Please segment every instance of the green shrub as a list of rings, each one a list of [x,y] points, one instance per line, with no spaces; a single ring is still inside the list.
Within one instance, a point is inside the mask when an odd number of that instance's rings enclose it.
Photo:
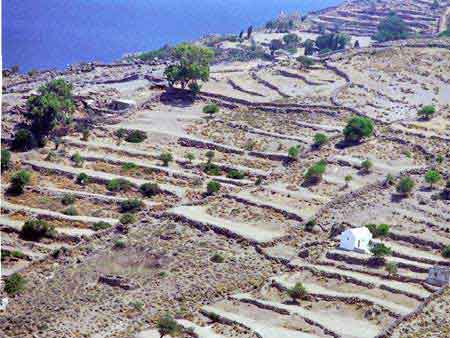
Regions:
[[[128,199],[126,200],[125,200],[120,203],[121,211],[122,212],[136,212],[140,210],[144,205],[144,204],[141,200],[137,199]]]
[[[45,237],[51,238],[56,236],[55,230],[53,226],[48,224],[46,221],[38,219],[32,219],[26,221],[23,226],[21,230],[21,237],[25,239],[25,240],[38,241]]]
[[[74,206],[71,206],[69,207],[63,211],[63,214],[70,216],[75,216],[79,215],[78,211],[77,210]]]
[[[365,160],[361,162],[361,167],[363,171],[363,172],[368,173],[370,172],[373,166],[373,162],[368,159]]]
[[[146,140],[147,138],[147,136],[145,132],[138,130],[131,130],[133,131],[129,131],[125,138],[125,141],[132,143],[140,143]]]
[[[134,170],[138,168],[138,164],[137,166],[136,164],[132,162],[128,162],[123,164],[122,165],[122,169],[123,171],[127,171]]]
[[[364,117],[357,116],[352,118],[351,118],[346,127],[344,128],[343,133],[346,141],[352,143],[360,142],[363,138],[372,136],[374,129],[374,125],[371,119]]]
[[[127,136],[128,132],[125,128],[121,128],[117,129],[114,133],[114,134],[119,140],[123,139]]]
[[[152,197],[157,195],[162,192],[161,191],[157,183],[145,183],[140,186],[139,190],[144,196],[148,197]]]
[[[305,225],[305,230],[310,232],[313,231],[313,230],[316,225],[316,220],[314,219],[312,219],[308,221]]]
[[[88,175],[84,173],[79,173],[76,179],[77,184],[82,185],[87,185],[89,183],[90,179]]]
[[[166,314],[166,315],[162,317],[157,321],[157,325],[158,331],[160,334],[160,338],[164,338],[162,337],[169,335],[174,336],[180,331],[179,326],[175,320],[168,314]]]
[[[128,213],[123,215],[122,215],[119,220],[121,224],[132,224],[136,222],[137,220],[136,216],[132,214]]]
[[[322,133],[316,133],[314,136],[314,141],[313,146],[316,148],[320,148],[327,143],[328,143],[329,139],[327,135]]]
[[[373,238],[384,237],[385,237],[389,234],[390,228],[388,224],[378,224],[380,225],[372,224],[369,224],[365,225],[372,234]]]
[[[16,250],[11,251],[3,250],[2,248],[1,253],[1,261],[4,261],[7,257],[11,257],[23,259],[27,257],[20,251]]]
[[[407,176],[401,179],[397,186],[397,192],[401,194],[407,195],[412,192],[413,188],[414,188],[415,184],[414,180],[411,177]]]
[[[321,181],[324,173],[325,173],[327,164],[323,159],[312,166],[308,169],[304,176],[305,182],[308,184],[315,184]]]
[[[212,103],[205,105],[203,108],[203,112],[211,117],[215,114],[219,112],[219,108],[217,104],[213,103]]]
[[[303,65],[307,67],[313,66],[315,62],[314,59],[311,58],[307,56],[299,56],[298,58],[297,56],[297,61],[301,63]]]
[[[377,257],[381,257],[388,256],[392,255],[392,250],[384,244],[382,243],[376,243],[372,246],[371,250],[372,254]]]
[[[163,163],[163,165],[167,167],[169,164],[169,163],[173,161],[173,155],[169,152],[165,152],[160,155],[159,158]]]
[[[306,298],[308,294],[306,289],[302,283],[299,282],[295,284],[294,287],[288,289],[287,291],[290,297],[296,300],[300,299],[304,299]]]
[[[190,163],[192,163],[193,160],[195,160],[195,155],[191,152],[190,152],[186,154],[185,157],[189,162]]]
[[[6,150],[7,149],[2,149],[1,152],[1,169],[3,170],[7,170],[9,167],[11,158],[11,154],[10,151]]]
[[[219,166],[215,164],[211,163],[206,163],[208,164],[203,165],[203,170],[207,175],[214,176],[220,176],[221,174],[221,170]]]
[[[394,176],[391,174],[387,174],[385,178],[384,184],[387,186],[389,185],[393,185],[395,181]]]
[[[346,183],[347,187],[349,183],[353,180],[353,176],[351,175],[346,175],[344,179]]]
[[[425,175],[425,181],[430,184],[430,188],[432,189],[434,184],[440,181],[442,178],[439,172],[435,170],[429,170]]]
[[[130,189],[132,185],[130,182],[125,179],[120,178],[116,178],[109,181],[106,186],[107,190],[115,192],[124,191],[126,191]]]
[[[207,194],[211,195],[216,193],[219,192],[219,191],[221,187],[220,183],[216,181],[209,181],[207,185]]]
[[[126,246],[126,242],[123,240],[119,239],[117,240],[116,240],[114,244],[114,248],[121,249],[125,248]]]
[[[398,265],[394,262],[390,262],[385,265],[385,267],[386,271],[390,274],[388,275],[396,275],[398,272]]]
[[[24,190],[25,186],[29,184],[31,180],[31,173],[25,170],[19,170],[11,179],[11,184],[9,188],[9,191],[16,194],[22,194]]]
[[[228,178],[240,180],[245,178],[245,173],[236,169],[232,169],[228,172],[227,176]]]
[[[26,281],[24,277],[23,277],[18,273],[14,273],[9,277],[5,279],[5,283],[4,288],[5,292],[10,296],[13,296],[20,293],[25,289]]]
[[[29,130],[25,129],[19,129],[15,134],[12,143],[12,147],[14,150],[25,151],[29,150],[35,147],[36,147],[37,143],[34,136],[33,135]]]
[[[97,222],[92,225],[92,229],[96,231],[108,229],[112,227],[112,225],[110,223],[102,221],[98,221],[100,222]]]
[[[378,30],[376,34],[372,38],[378,42],[382,42],[394,40],[405,39],[409,37],[411,33],[409,28],[407,24],[394,12],[390,12],[388,16],[382,20],[380,22],[378,26]]]
[[[208,151],[207,151],[205,155],[207,159],[208,163],[211,163],[215,156],[215,152],[211,150],[210,150]]]
[[[65,193],[61,201],[62,204],[67,206],[68,205],[74,204],[76,200],[75,196],[71,194],[67,193],[66,195]]]
[[[435,113],[436,113],[436,109],[435,106],[431,105],[426,105],[419,110],[418,115],[422,118],[428,120],[430,120]]]
[[[450,258],[450,245],[446,246],[442,251],[442,256],[446,258]]]
[[[225,259],[224,259],[223,255],[219,254],[221,253],[216,253],[211,257],[211,261],[215,263],[223,263]]]
[[[294,160],[298,159],[298,158],[300,151],[300,147],[298,144],[297,146],[293,146],[288,149],[288,155],[289,159]]]
[[[76,152],[76,153],[72,155],[71,159],[74,163],[75,161],[76,166],[80,167],[80,165],[81,167],[84,161],[83,157],[81,156],[79,152]]]

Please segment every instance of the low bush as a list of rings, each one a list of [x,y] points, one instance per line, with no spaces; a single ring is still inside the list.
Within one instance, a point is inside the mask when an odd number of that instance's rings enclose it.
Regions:
[[[139,191],[146,197],[152,197],[158,195],[161,191],[157,183],[145,183],[140,186]]]
[[[223,255],[219,254],[221,253],[216,253],[211,257],[211,261],[215,263],[223,263],[225,259],[224,259]]]
[[[316,225],[316,220],[314,219],[312,219],[308,221],[305,225],[305,230],[311,232],[314,228]]]
[[[446,246],[442,251],[442,256],[446,258],[450,258],[450,245]]]
[[[208,163],[211,163],[215,156],[215,152],[212,150],[208,150],[210,151],[207,151],[205,155],[207,159]]]
[[[27,151],[37,146],[37,144],[36,140],[34,136],[29,130],[25,129],[19,129],[15,134],[12,143],[12,147],[14,150],[23,151]]]
[[[130,182],[125,179],[119,178],[115,179],[113,179],[108,182],[106,187],[107,189],[108,190],[113,192],[126,191],[130,189],[132,185]]]
[[[116,240],[114,244],[114,248],[121,249],[125,248],[126,246],[126,242],[123,240],[119,239],[117,240]]]
[[[386,271],[390,274],[388,275],[396,275],[398,272],[398,265],[394,262],[390,262],[385,265],[385,267]]]
[[[175,336],[180,330],[179,326],[175,320],[174,321],[173,317],[168,314],[166,314],[166,315],[160,318],[157,322],[157,328],[161,338],[168,335]]]
[[[236,169],[232,169],[228,172],[227,176],[228,178],[233,179],[238,179],[236,180],[244,179],[245,177],[245,173]]]
[[[376,243],[371,247],[371,251],[372,253],[375,257],[381,257],[388,256],[392,255],[392,250],[384,244],[382,243]]]
[[[326,144],[328,143],[329,139],[327,135],[322,133],[316,133],[314,136],[314,140],[313,147],[316,148],[320,148]]]
[[[297,160],[300,152],[300,146],[296,145],[298,146],[293,146],[288,149],[288,155],[289,159],[293,160]]]
[[[217,104],[213,103],[212,103],[205,105],[203,108],[203,112],[211,117],[215,114],[219,112],[219,108]]]
[[[132,224],[136,222],[137,220],[136,216],[133,214],[127,213],[123,215],[122,215],[119,220],[121,224]]]
[[[72,155],[71,159],[75,164],[75,165],[79,167],[82,166],[82,165],[84,161],[83,157],[81,156],[79,152],[76,152],[76,153]]]
[[[436,109],[435,106],[431,105],[426,105],[419,110],[418,115],[422,118],[428,120],[430,120],[435,113],[436,113]]]
[[[407,176],[401,179],[397,186],[397,192],[404,195],[407,195],[411,193],[415,185],[415,183],[413,179],[411,177]]]
[[[219,192],[219,191],[221,187],[220,183],[216,181],[209,181],[207,185],[207,194],[211,195],[216,193]]]
[[[142,201],[138,199],[129,199],[125,200],[120,203],[121,211],[122,212],[124,213],[129,212],[136,212],[140,210],[144,205]]]
[[[288,293],[290,297],[296,300],[300,299],[304,299],[306,298],[308,294],[306,289],[302,283],[298,282],[291,288],[287,290]]]
[[[134,170],[138,168],[138,165],[134,164],[136,163],[131,162],[127,162],[122,165],[122,169],[123,171],[127,171]]]
[[[325,174],[327,164],[323,159],[312,166],[308,169],[304,176],[305,182],[305,183],[310,184],[314,184],[319,183],[322,179],[324,172]]]
[[[193,163],[192,162],[195,158],[195,157],[194,153],[190,152],[186,154],[185,157],[189,162],[189,163]]]
[[[298,63],[299,62],[306,67],[310,67],[310,66],[314,65],[315,62],[314,59],[311,58],[307,56],[301,56],[297,57],[297,59]]]
[[[372,224],[368,224],[364,226],[372,233],[373,238],[384,237],[385,237],[389,234],[390,228],[388,224],[378,224],[380,225]]]
[[[38,241],[44,238],[52,238],[56,236],[55,228],[51,225],[49,225],[46,221],[38,219],[32,219],[26,221],[23,226],[21,230],[21,237],[26,240],[34,241]]]
[[[128,132],[125,138],[125,141],[132,143],[140,143],[146,140],[147,138],[147,136],[145,132],[138,130],[133,130]]]
[[[79,215],[78,210],[73,206],[71,206],[69,207],[63,211],[63,214],[70,216],[75,216]]]
[[[433,184],[438,183],[442,178],[442,177],[439,172],[433,169],[430,169],[425,175],[425,181],[430,184],[430,188],[432,189],[433,188]]]
[[[363,172],[365,173],[369,173],[371,170],[373,166],[372,160],[371,162],[369,159],[367,159],[362,162],[361,163],[361,167]]]
[[[88,175],[84,173],[80,173],[77,177],[76,180],[77,184],[82,185],[87,185],[89,183],[90,179]]]
[[[20,293],[25,289],[26,281],[24,277],[23,277],[18,273],[14,273],[9,277],[5,279],[5,283],[4,288],[5,292],[10,296],[13,296]]]
[[[112,227],[112,225],[110,223],[102,221],[98,221],[100,222],[97,222],[92,225],[92,229],[96,231],[108,229]]]
[[[7,170],[9,167],[11,158],[11,154],[10,151],[6,150],[7,149],[2,149],[1,152],[1,169],[3,170]]]
[[[9,193],[21,194],[23,193],[25,186],[29,184],[31,180],[31,173],[25,170],[19,170],[11,179],[11,183],[9,189]]]
[[[61,201],[62,204],[67,206],[68,205],[74,204],[76,200],[75,196],[71,194],[68,193],[64,195]]]
[[[221,170],[219,166],[215,164],[211,163],[206,163],[208,164],[203,165],[203,172],[211,176],[220,176],[221,174]]]
[[[165,152],[160,155],[159,158],[163,163],[163,165],[167,167],[169,164],[169,163],[173,161],[173,155],[169,152]]]

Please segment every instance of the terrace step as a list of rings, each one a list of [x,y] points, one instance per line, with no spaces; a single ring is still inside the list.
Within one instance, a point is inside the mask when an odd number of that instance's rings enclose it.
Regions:
[[[232,221],[222,218],[209,215],[206,211],[206,207],[202,206],[180,206],[167,211],[166,215],[180,218],[203,230],[210,228],[216,232],[234,238],[240,238],[250,243],[255,244],[267,245],[272,243],[285,237],[286,233],[283,229],[266,226],[266,229],[262,228],[264,225],[249,224],[245,223]]]
[[[196,336],[199,338],[225,338],[225,336],[217,334],[211,327],[207,326],[200,326],[188,320],[180,319],[179,318],[176,322],[184,328],[187,329],[191,328]]]
[[[403,294],[421,301],[425,300],[430,294],[429,292],[413,283],[403,283],[398,281],[385,279],[378,276],[375,276],[359,272],[343,270],[333,266],[315,265],[305,263],[299,260],[292,260],[291,265],[306,269],[312,271],[318,271],[327,275],[346,278],[347,282],[354,283],[370,287],[371,286],[380,288],[391,292]]]
[[[85,236],[89,237],[95,234],[95,231],[91,229],[72,228],[58,227],[54,230],[59,234],[71,237],[78,238]],[[24,221],[14,220],[4,216],[0,216],[0,225],[16,232],[20,232],[25,222]],[[24,210],[21,208],[17,208],[17,210]],[[117,223],[117,220],[114,221]]]
[[[309,123],[300,121],[295,121],[294,123],[299,126],[301,127],[308,128],[312,129],[316,131],[323,131],[332,133],[333,132],[340,133],[344,130],[342,129],[344,128],[340,127],[318,124]]]
[[[303,318],[310,324],[325,329],[323,330],[334,337],[353,338],[372,338],[380,332],[380,328],[373,324],[368,320],[362,320],[358,318],[352,318],[344,314],[341,316],[336,311],[332,314],[327,311],[319,312],[320,311],[309,310],[299,305],[290,305],[277,302],[269,301],[258,299],[250,295],[245,294],[241,295],[233,296],[234,299],[252,304],[265,309],[273,309],[273,311],[278,312],[282,311],[291,315],[297,315]]]
[[[327,258],[336,259],[343,259],[344,261],[355,262],[359,262],[364,265],[372,256],[371,254],[367,254],[341,250],[337,249],[335,250],[330,250],[327,254]],[[409,269],[409,270],[421,273],[427,273],[432,266],[432,265],[416,261],[410,261],[410,260],[398,257],[389,256],[385,257],[386,261],[390,263],[396,263],[399,267]]]
[[[319,336],[299,331],[296,331],[284,328],[280,326],[271,326],[271,323],[268,321],[265,322],[260,320],[253,319],[245,316],[232,313],[213,306],[204,306],[202,309],[203,312],[207,314],[213,314],[217,316],[226,322],[236,323],[253,331],[258,336],[262,338],[281,338],[279,337],[288,338],[319,338]]]
[[[129,181],[134,187],[138,188],[145,183],[152,183],[148,181],[126,176],[117,175],[88,169],[78,168],[73,167],[44,161],[26,160],[25,159],[24,164],[30,165],[37,170],[41,169],[45,169],[60,173],[64,175],[76,176],[82,173],[84,173],[91,178],[100,182],[106,183],[113,179],[123,179]],[[159,184],[159,186],[162,191],[179,197],[184,196],[186,190],[182,188],[164,184]]]
[[[395,303],[391,302],[388,300],[382,299],[361,293],[354,293],[352,292],[346,293],[332,290],[322,286],[313,283],[301,282],[306,289],[310,295],[315,296],[329,298],[333,299],[333,298],[346,301],[350,301],[354,299],[358,300],[362,300],[364,302],[368,302],[382,307],[398,316],[403,316],[413,311],[415,308],[411,308]],[[281,276],[272,278],[270,279],[279,285],[284,289],[288,289],[295,286],[295,282],[290,282]]]
[[[329,161],[335,162],[350,166],[359,169],[363,168],[361,164],[364,160],[369,159],[373,164],[373,169],[377,170],[384,173],[388,173],[396,175],[405,170],[420,169],[420,166],[412,165],[409,160],[401,161],[403,160],[380,160],[368,154],[366,158],[360,158],[352,156],[344,155],[335,155],[330,157]]]

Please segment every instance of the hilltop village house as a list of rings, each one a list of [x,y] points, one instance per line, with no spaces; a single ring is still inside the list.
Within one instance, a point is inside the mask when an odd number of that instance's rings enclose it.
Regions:
[[[372,239],[372,235],[370,231],[365,227],[360,227],[358,228],[353,228],[345,230],[340,236],[340,248],[345,250],[361,252],[369,252],[369,244]]]
[[[450,267],[444,266],[435,266],[431,268],[430,269],[428,275],[427,282],[431,284],[441,286],[450,285]]]

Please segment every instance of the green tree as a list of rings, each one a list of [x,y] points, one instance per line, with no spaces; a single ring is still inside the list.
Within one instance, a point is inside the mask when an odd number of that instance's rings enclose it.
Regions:
[[[304,55],[306,56],[313,55],[314,51],[314,41],[310,39],[307,39],[304,43]]]
[[[17,131],[14,136],[12,143],[12,147],[14,150],[25,151],[29,150],[36,146],[36,141],[34,136],[29,130],[25,129],[22,128]]]
[[[183,43],[174,48],[173,52],[173,56],[177,63],[167,67],[164,73],[170,86],[173,86],[179,83],[183,89],[184,89],[192,83],[197,84],[197,81],[208,81],[210,72],[209,65],[214,57],[214,52],[208,48],[186,43]]]
[[[442,178],[439,172],[435,170],[431,169],[433,170],[429,170],[425,175],[425,181],[430,184],[430,188],[432,189],[434,184],[440,181]]]
[[[341,33],[327,33],[329,34],[324,34],[317,37],[315,43],[316,47],[321,51],[328,49],[331,50],[339,50],[344,49],[349,42],[350,42],[350,38],[348,35]]]
[[[300,152],[300,146],[298,145],[294,146],[293,146],[288,149],[288,156],[290,160],[297,160]]]
[[[139,190],[144,196],[148,197],[152,197],[158,195],[161,191],[157,183],[145,183],[140,186]]]
[[[213,115],[219,112],[219,108],[217,104],[213,103],[212,103],[205,105],[203,108],[203,113],[207,114],[210,117],[208,118],[212,118]]]
[[[46,221],[38,219],[32,219],[26,221],[22,227],[21,232],[21,237],[27,240],[35,241],[39,241],[41,239],[45,237],[51,238],[56,235],[55,228],[51,225],[46,222]]]
[[[450,245],[446,246],[442,251],[442,256],[446,258],[450,258]]]
[[[382,42],[394,40],[405,39],[410,36],[410,31],[406,23],[398,16],[397,16],[395,12],[390,12],[388,16],[378,24],[378,31],[372,38],[377,41]]]
[[[75,106],[72,91],[72,85],[64,80],[62,79],[55,79],[38,88],[38,95],[33,95],[28,99],[27,104],[28,111],[25,117],[31,121],[31,130],[41,146],[45,144],[45,140],[54,130],[59,125],[69,124]]]
[[[390,262],[386,264],[385,268],[389,275],[396,275],[398,272],[398,265],[394,262]]]
[[[350,120],[346,126],[343,131],[344,136],[346,141],[353,143],[360,142],[363,138],[372,136],[374,129],[374,125],[371,119],[364,117],[357,116],[350,119]]]
[[[167,166],[166,167],[170,164],[169,163],[173,161],[173,155],[169,152],[163,152],[159,157],[159,159],[163,162],[163,166]]]
[[[372,160],[371,162],[369,159],[367,159],[362,162],[361,161],[361,166],[362,170],[366,173],[369,173],[371,170],[373,166]]]
[[[392,250],[384,244],[382,243],[377,243],[373,245],[371,249],[372,254],[376,257],[381,257],[388,256],[392,255]]]
[[[301,39],[297,34],[291,33],[283,36],[283,42],[289,47],[298,47],[296,46],[300,43]]]

